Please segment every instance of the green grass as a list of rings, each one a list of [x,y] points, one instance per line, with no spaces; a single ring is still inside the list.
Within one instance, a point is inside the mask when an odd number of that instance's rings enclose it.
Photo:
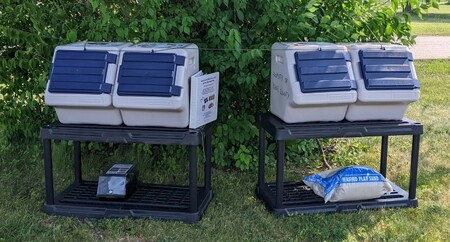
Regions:
[[[262,241],[446,241],[450,236],[450,197],[450,151],[447,146],[450,134],[450,94],[450,59],[437,61],[416,61],[416,67],[421,83],[421,100],[411,105],[407,116],[424,124],[425,133],[422,137],[419,164],[418,189],[419,207],[415,209],[390,209],[344,213],[307,215],[298,215],[278,218],[271,215],[255,197],[253,192],[256,180],[256,172],[242,172],[226,171],[214,169],[213,174],[214,197],[203,218],[198,224],[185,224],[180,222],[162,221],[147,219],[82,219],[47,215],[41,211],[44,195],[43,161],[41,155],[41,147],[39,143],[10,143],[0,140],[0,241]],[[125,160],[139,164],[142,176],[146,181],[167,182],[186,182],[185,165],[175,172],[176,176],[165,173],[155,165],[145,163],[145,154],[130,154],[119,146],[118,150],[101,154],[83,154],[83,165],[86,172],[86,178],[94,178],[108,167],[110,163]],[[408,184],[410,137],[394,137],[390,139],[388,165],[388,178],[406,189]],[[54,163],[56,187],[58,191],[71,182],[71,157],[65,144],[54,145]],[[376,138],[350,139],[367,147],[368,151],[360,152],[359,156],[362,164],[378,167],[380,139]],[[301,179],[301,168],[290,165],[287,169],[287,177]],[[269,173],[273,174],[273,164],[269,169]]]
[[[412,16],[412,35],[421,35],[444,36],[450,36],[450,5],[440,5],[440,9],[433,9],[435,8],[430,9],[428,13],[424,14],[422,19],[420,19],[416,16]]]

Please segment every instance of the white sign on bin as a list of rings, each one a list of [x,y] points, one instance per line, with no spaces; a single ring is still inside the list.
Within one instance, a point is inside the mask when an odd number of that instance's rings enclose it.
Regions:
[[[218,104],[219,76],[219,72],[208,74],[204,74],[201,70],[191,77],[190,109],[189,128],[197,128],[203,125],[211,122],[217,119]]]

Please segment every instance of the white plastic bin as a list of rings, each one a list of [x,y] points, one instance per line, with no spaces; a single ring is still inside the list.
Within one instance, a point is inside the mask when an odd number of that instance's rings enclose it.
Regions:
[[[413,63],[412,55],[406,46],[387,44],[356,44],[347,46],[351,56],[353,69],[358,87],[358,99],[356,103],[350,105],[345,118],[350,121],[377,120],[399,120],[403,118],[409,103],[416,101],[420,97],[419,89],[419,85]]]
[[[124,123],[131,126],[152,126],[175,127],[186,127],[189,123],[189,80],[191,76],[199,70],[198,59],[198,48],[195,44],[175,43],[140,43],[123,49],[119,61],[119,69],[117,77],[117,84],[114,88],[113,105],[120,109]]]
[[[45,101],[47,105],[55,107],[58,118],[61,123],[82,124],[90,124],[121,125],[122,119],[119,110],[113,107],[112,102],[112,95],[115,79],[119,54],[121,49],[132,44],[123,42],[79,42],[71,44],[56,46],[52,62],[52,66],[45,92]]]
[[[287,123],[291,123],[321,121],[340,121],[344,119],[349,104],[355,102],[357,97],[356,88],[351,62],[345,46],[337,45],[329,43],[310,42],[306,43],[280,43],[272,44],[271,67],[271,83],[270,108],[271,112]]]

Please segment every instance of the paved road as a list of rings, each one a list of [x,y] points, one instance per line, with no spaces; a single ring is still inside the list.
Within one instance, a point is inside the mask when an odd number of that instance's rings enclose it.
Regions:
[[[413,54],[414,59],[450,59],[450,36],[416,36],[416,44],[410,48]]]

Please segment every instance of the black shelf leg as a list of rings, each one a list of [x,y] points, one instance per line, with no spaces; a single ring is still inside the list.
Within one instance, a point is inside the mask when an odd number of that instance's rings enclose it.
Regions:
[[[75,184],[81,184],[82,180],[81,163],[81,154],[80,141],[74,141],[74,174]]]
[[[197,160],[197,146],[195,145],[190,145],[189,148],[189,195],[190,199],[189,208],[189,212],[193,213],[197,212]]]
[[[283,140],[278,140],[277,143],[277,161],[276,182],[276,205],[275,205],[277,209],[282,208],[283,188],[284,179],[284,175],[285,145],[285,141]]]
[[[258,176],[258,187],[262,187],[265,182],[265,161],[266,145],[265,140],[266,142],[265,130],[261,127],[260,126],[259,133],[259,157]]]
[[[204,179],[205,187],[206,191],[211,191],[211,170],[212,172],[211,165],[211,140],[212,138],[210,133],[206,133],[208,134],[205,134],[205,142],[204,140],[205,148],[204,146],[205,158],[204,175],[205,181]]]
[[[413,135],[412,145],[411,160],[410,174],[409,191],[409,199],[415,199],[416,197],[417,174],[418,166],[418,160],[420,140],[420,135]]]
[[[389,137],[387,136],[382,136],[381,150],[380,167],[380,173],[385,177],[386,177],[387,167],[387,161],[388,147],[388,143]]]
[[[49,139],[45,139],[43,140],[44,150],[44,162],[45,178],[46,198],[46,204],[49,205],[53,205],[54,203],[54,195],[53,178],[52,159],[52,155],[51,140]]]

